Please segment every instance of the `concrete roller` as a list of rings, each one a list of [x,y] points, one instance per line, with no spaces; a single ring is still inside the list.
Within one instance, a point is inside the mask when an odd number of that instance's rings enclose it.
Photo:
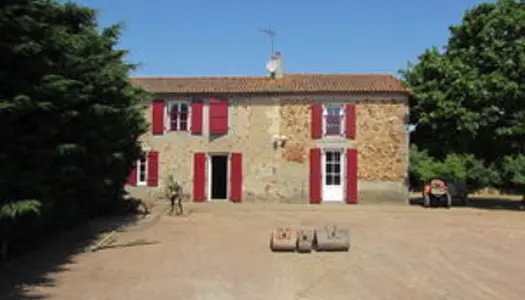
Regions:
[[[316,251],[348,251],[350,247],[350,238],[348,229],[338,229],[335,225],[331,224],[326,226],[321,230],[316,230],[314,243]]]
[[[309,253],[312,251],[315,234],[313,229],[309,229],[303,228],[298,231],[297,247],[297,251],[300,253]]]
[[[297,246],[297,231],[290,228],[277,228],[273,229],[270,243],[270,247],[272,251],[295,251]]]

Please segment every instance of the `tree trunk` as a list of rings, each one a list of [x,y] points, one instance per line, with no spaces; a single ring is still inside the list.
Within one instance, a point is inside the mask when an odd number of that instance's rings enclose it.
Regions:
[[[0,261],[4,261],[7,260],[8,256],[8,240],[1,240],[0,243]]]

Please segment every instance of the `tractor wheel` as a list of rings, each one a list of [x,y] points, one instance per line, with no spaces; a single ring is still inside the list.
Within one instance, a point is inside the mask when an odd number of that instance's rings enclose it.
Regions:
[[[423,199],[423,206],[426,208],[430,207],[430,198],[428,194],[424,194]]]
[[[465,206],[470,206],[470,203],[468,199],[468,195],[465,195],[462,199],[462,204]]]
[[[443,200],[444,204],[443,202],[445,208],[450,209],[452,205],[452,198],[450,194],[448,193],[442,196],[444,201]]]

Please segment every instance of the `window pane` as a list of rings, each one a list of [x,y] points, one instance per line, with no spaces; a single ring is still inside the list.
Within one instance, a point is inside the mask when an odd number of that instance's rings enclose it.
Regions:
[[[341,168],[340,164],[335,164],[333,167],[333,172],[336,174],[340,174],[341,172]]]
[[[341,115],[341,108],[337,106],[338,107],[328,107],[327,110],[327,114],[330,115],[337,116]]]
[[[179,109],[179,107],[178,103],[173,103],[171,106],[170,112],[174,113],[178,113]]]
[[[327,125],[328,123],[331,124],[340,124],[341,117],[337,115],[330,115],[326,116]]]
[[[332,161],[333,159],[333,152],[327,152],[325,153],[326,157],[326,162],[328,163]]]
[[[326,129],[326,134],[329,135],[336,135],[340,134],[340,125],[338,124],[327,124]]]
[[[334,176],[333,177],[333,185],[340,185],[341,183],[341,179],[340,175],[336,175]]]
[[[340,163],[338,162],[340,162],[341,154],[340,152],[334,152],[333,154],[334,158],[334,162]]]
[[[326,134],[331,135],[340,134],[341,130],[341,117],[336,115],[329,115],[324,119],[326,120],[325,124],[326,128]]]
[[[146,180],[146,158],[147,157],[143,156],[139,159],[138,168],[139,182],[145,182]]]
[[[173,113],[170,118],[170,129],[174,131],[177,131],[178,130],[177,121],[177,115],[173,115]]]
[[[326,167],[326,172],[329,173],[334,173],[335,169],[334,170],[334,165],[332,164],[327,164]]]
[[[179,130],[182,131],[186,131],[187,129],[187,121],[185,120],[180,120],[179,126]]]
[[[183,131],[187,130],[188,116],[187,112],[180,112],[178,116],[179,125],[178,130]]]
[[[188,104],[186,103],[180,103],[180,111],[186,113],[188,112]]]
[[[333,185],[333,176],[330,174],[326,174],[325,179],[326,177],[326,184],[329,185]]]

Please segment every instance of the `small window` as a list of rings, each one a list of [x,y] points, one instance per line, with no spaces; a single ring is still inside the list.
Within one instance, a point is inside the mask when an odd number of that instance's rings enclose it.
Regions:
[[[344,110],[341,105],[327,105],[324,109],[324,134],[327,136],[334,136],[343,135],[343,130]]]
[[[147,157],[146,153],[143,153],[141,157],[137,160],[137,185],[143,186],[147,185]]]
[[[189,126],[188,127],[189,113],[189,106],[188,102],[180,101],[173,101],[169,103],[168,108],[169,126],[171,131],[187,131]]]

